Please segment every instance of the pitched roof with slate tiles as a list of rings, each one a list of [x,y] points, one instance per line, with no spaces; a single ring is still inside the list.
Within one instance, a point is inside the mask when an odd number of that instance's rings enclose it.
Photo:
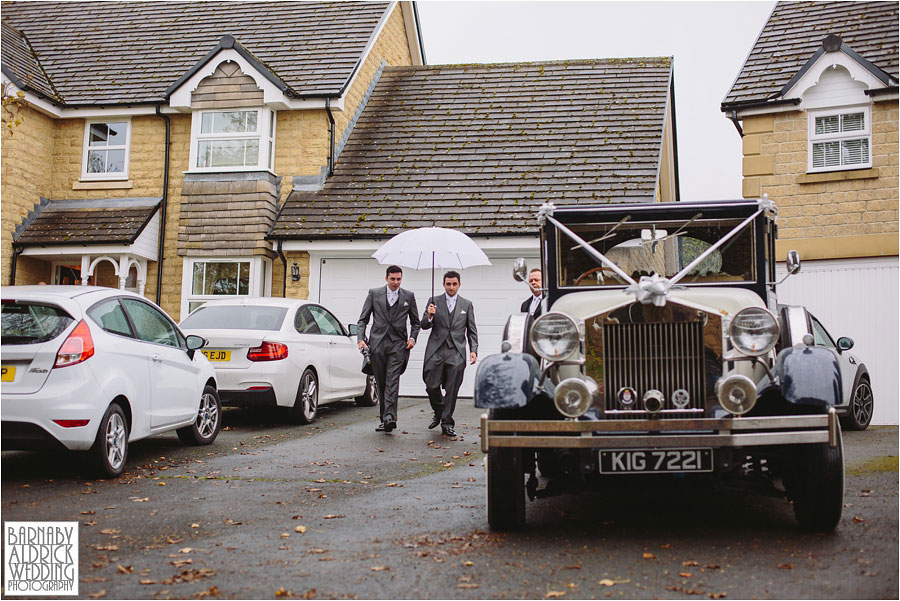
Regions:
[[[386,68],[324,187],[318,192],[291,192],[269,237],[303,239],[391,236],[406,228],[425,226],[453,227],[477,235],[535,233],[535,209],[547,200],[564,204],[593,204],[618,201],[651,202],[655,196],[672,81],[672,58],[638,58],[534,63],[455,65]]]
[[[39,246],[61,244],[133,244],[160,206],[160,199],[118,199],[111,201],[51,201],[39,207],[19,231],[13,243],[17,246]]]
[[[22,33],[4,21],[0,27],[0,54],[2,54],[2,63],[0,67],[5,75],[11,79],[20,89],[28,87],[49,98],[56,98],[56,94],[46,76],[37,58]]]
[[[287,94],[298,96],[337,96],[353,74],[365,48],[390,4],[385,2],[3,2],[1,19],[25,35],[37,58],[58,93],[62,103],[72,106],[163,102],[167,88],[215,48],[224,35],[230,34],[289,87]],[[8,58],[5,28],[2,60],[20,80],[27,81],[28,66]],[[47,95],[47,88],[33,87],[33,91]]]
[[[768,19],[734,83],[722,104],[722,111],[737,108],[742,104],[778,99],[782,89],[822,45],[823,40],[828,33],[840,36],[846,46],[897,80],[898,74],[898,2],[779,2]]]

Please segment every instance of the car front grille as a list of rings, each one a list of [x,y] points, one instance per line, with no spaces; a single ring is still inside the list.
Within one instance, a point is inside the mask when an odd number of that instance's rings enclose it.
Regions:
[[[607,323],[603,325],[603,358],[605,413],[607,419],[647,418],[648,414],[644,406],[643,397],[648,390],[659,390],[664,396],[664,405],[658,416],[664,418],[702,417],[705,403],[703,324],[697,321],[668,323]],[[618,399],[620,390],[627,387],[632,388],[637,396],[630,405],[622,405]],[[679,407],[674,401],[677,390],[679,399],[687,399]]]

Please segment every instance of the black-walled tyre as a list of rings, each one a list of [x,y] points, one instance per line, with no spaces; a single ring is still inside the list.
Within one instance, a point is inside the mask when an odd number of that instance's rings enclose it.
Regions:
[[[197,416],[193,424],[176,430],[178,437],[183,444],[193,446],[202,446],[211,444],[216,438],[221,428],[221,401],[215,388],[207,385],[203,391]]]
[[[844,466],[842,446],[842,439],[839,435],[839,445],[833,449],[826,443],[802,446],[797,451],[797,456],[794,463],[794,472],[788,483],[788,492],[793,502],[795,517],[804,529],[816,532],[832,532],[840,521],[843,506],[844,490]]]
[[[318,381],[315,373],[311,368],[306,368],[301,376],[295,401],[289,412],[289,418],[292,424],[310,424],[316,419],[318,406]]]
[[[117,477],[123,472],[128,453],[128,428],[126,419],[123,409],[116,403],[111,403],[101,419],[94,443],[89,452],[93,459],[92,463],[93,471],[101,477]]]
[[[522,528],[525,523],[525,495],[524,474],[521,448],[491,448],[487,454],[487,513],[489,528],[494,531],[509,531]]]
[[[357,406],[364,407],[371,407],[377,405],[379,401],[377,386],[373,375],[367,376],[366,388],[362,396],[355,397],[355,402]]]
[[[862,375],[854,388],[849,405],[847,414],[842,421],[842,425],[848,430],[861,431],[866,429],[869,425],[872,418],[874,407],[874,400],[870,382],[867,377]]]

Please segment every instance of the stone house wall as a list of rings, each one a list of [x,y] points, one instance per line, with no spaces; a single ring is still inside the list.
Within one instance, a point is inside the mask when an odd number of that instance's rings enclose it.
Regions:
[[[807,113],[798,111],[743,117],[743,197],[754,198],[766,194],[776,202],[779,212],[778,260],[784,260],[788,249],[796,248],[804,259],[823,259],[898,255],[898,105],[897,101],[874,103],[872,107],[872,168],[807,174],[808,136]]]

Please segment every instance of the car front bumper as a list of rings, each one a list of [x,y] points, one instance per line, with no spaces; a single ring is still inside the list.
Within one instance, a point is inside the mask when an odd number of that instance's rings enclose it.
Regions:
[[[487,414],[481,415],[481,449],[486,453],[490,448],[512,447],[516,448],[619,449],[644,449],[649,448],[670,449],[701,446],[715,448],[827,443],[834,449],[840,442],[840,431],[837,412],[831,407],[827,414],[798,416],[682,419],[662,420],[657,419],[580,421],[574,420],[489,420]]]

